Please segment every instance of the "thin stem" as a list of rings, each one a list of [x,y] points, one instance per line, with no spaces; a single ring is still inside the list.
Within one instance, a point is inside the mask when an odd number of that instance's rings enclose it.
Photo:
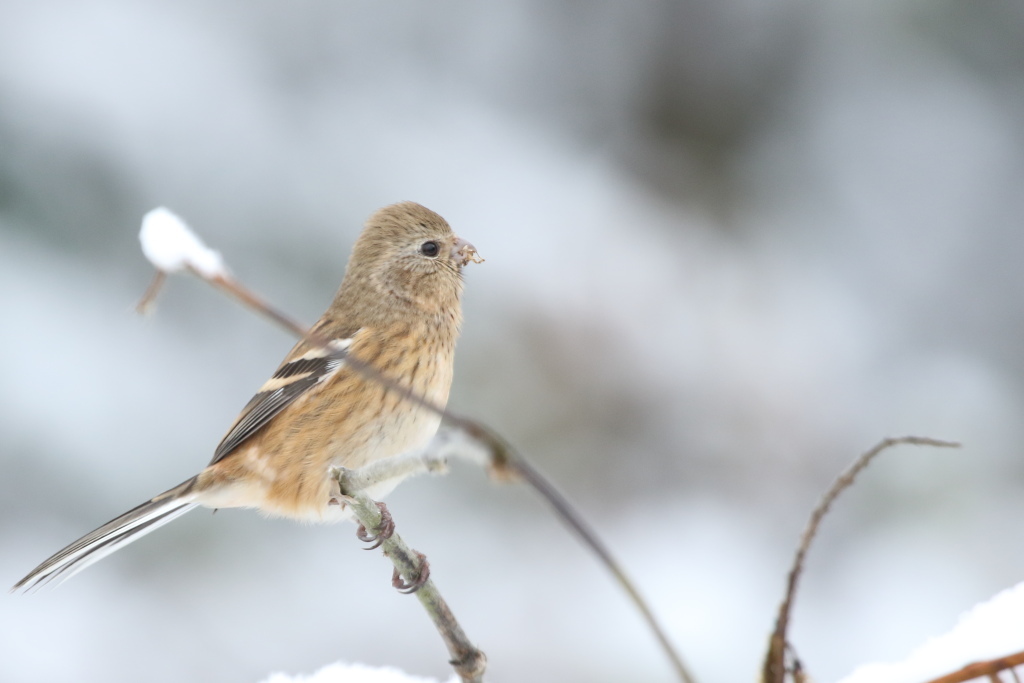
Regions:
[[[1000,681],[998,673],[1008,670],[1015,681],[1020,680],[1014,667],[1024,666],[1024,651],[994,659],[972,663],[955,672],[927,681],[927,683],[964,683],[987,677],[995,681]]]
[[[469,639],[431,579],[427,578],[415,591],[416,596],[430,617],[445,643],[451,657],[450,663],[464,683],[481,683],[486,669],[486,656]],[[349,470],[338,469],[336,475],[343,495],[348,496],[346,501],[365,528],[381,535],[384,520],[381,508],[349,479]],[[384,554],[392,562],[397,572],[409,583],[414,583],[424,570],[426,561],[424,557],[409,547],[399,535],[393,531],[379,541]]]
[[[462,418],[454,418],[451,423],[457,425],[478,441],[483,443],[489,448],[499,468],[507,468],[519,475],[543,497],[562,520],[598,557],[629,597],[658,641],[679,679],[687,683],[694,683],[694,679],[646,600],[612,553],[556,486],[500,436],[482,424]]]
[[[799,579],[803,571],[806,556],[822,521],[839,495],[853,484],[857,475],[867,467],[878,454],[894,446],[905,444],[949,448],[960,447],[958,443],[925,437],[906,436],[884,439],[873,448],[859,456],[850,467],[836,479],[814,509],[804,530],[788,577],[785,598],[780,606],[775,628],[772,635],[762,674],[762,683],[785,683],[785,655],[787,648],[787,631]]]

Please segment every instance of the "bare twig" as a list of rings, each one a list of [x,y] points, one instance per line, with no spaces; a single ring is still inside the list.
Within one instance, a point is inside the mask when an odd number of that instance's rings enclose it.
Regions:
[[[405,584],[397,583],[396,587],[405,585],[413,588],[402,592],[414,592],[443,638],[450,654],[452,667],[464,683],[479,683],[483,678],[487,662],[486,657],[468,638],[431,579],[424,576],[426,561],[423,555],[411,549],[393,529],[381,528],[386,526],[382,510],[362,489],[363,481],[357,476],[351,477],[352,472],[339,467],[334,473],[348,504],[365,529],[372,530],[376,542],[395,566],[396,576],[404,580]]]
[[[786,594],[779,611],[762,672],[762,683],[784,683],[786,673],[785,658],[788,647],[787,631],[798,582],[803,570],[805,558],[822,520],[839,494],[851,486],[857,476],[881,452],[894,446],[903,444],[950,448],[959,447],[958,443],[924,437],[907,436],[885,439],[856,459],[853,464],[836,479],[815,508],[804,531],[788,577]]]
[[[479,423],[456,417],[449,422],[458,426],[479,442],[483,443],[492,454],[492,466],[500,471],[509,470],[519,476],[544,498],[562,520],[598,557],[626,592],[657,639],[664,652],[668,656],[678,678],[686,683],[694,683],[693,678],[645,599],[607,547],[552,482],[548,479],[496,432]]]
[[[685,683],[695,683],[693,679],[654,613],[636,586],[597,535],[554,484],[535,468],[505,440],[492,430],[479,422],[452,413],[397,382],[370,365],[352,355],[345,357],[345,363],[364,376],[370,378],[409,401],[439,416],[448,425],[459,429],[484,446],[489,451],[492,476],[510,478],[521,478],[543,497],[562,520],[598,558],[603,563],[630,598],[655,636],[679,679]],[[211,276],[190,267],[192,273],[237,299],[250,308],[312,344],[327,348],[331,341],[304,327],[286,314],[273,307],[225,272]]]
[[[166,280],[167,272],[160,270],[156,270],[154,276],[142,297],[136,307],[136,311],[140,314],[145,314],[149,313],[160,291]]]
[[[997,682],[1001,680],[998,675],[1001,672],[1009,670],[1015,681],[1020,681],[1014,668],[1020,666],[1024,666],[1024,651],[998,658],[970,664],[955,672],[928,681],[925,683],[964,683],[977,679],[986,678]]]

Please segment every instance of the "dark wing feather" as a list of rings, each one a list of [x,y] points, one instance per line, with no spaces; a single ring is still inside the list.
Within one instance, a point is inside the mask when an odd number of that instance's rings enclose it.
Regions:
[[[217,447],[211,465],[223,459],[254,434],[285,408],[302,395],[334,374],[342,365],[351,340],[335,340],[332,350],[322,349],[312,351],[280,366],[273,376],[245,407],[234,424]]]

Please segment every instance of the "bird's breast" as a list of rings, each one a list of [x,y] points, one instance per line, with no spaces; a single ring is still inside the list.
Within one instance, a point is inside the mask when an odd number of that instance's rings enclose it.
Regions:
[[[446,335],[436,330],[402,330],[393,335],[371,334],[354,342],[349,353],[387,378],[386,383],[365,375],[348,362],[320,386],[302,396],[276,416],[272,424],[248,444],[215,466],[224,474],[223,485],[210,488],[208,497],[223,506],[255,507],[271,515],[317,521],[337,518],[337,506],[328,506],[331,495],[330,467],[340,466],[355,470],[377,460],[399,455],[426,446],[441,422],[437,412],[420,404],[389,384],[411,391],[438,409],[445,409],[453,375],[454,334]]]

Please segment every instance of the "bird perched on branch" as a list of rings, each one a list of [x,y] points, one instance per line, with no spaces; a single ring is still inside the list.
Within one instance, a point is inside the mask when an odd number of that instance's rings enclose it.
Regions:
[[[336,520],[347,516],[331,471],[335,466],[352,469],[421,447],[436,433],[441,417],[411,397],[411,393],[442,409],[446,404],[452,379],[454,349],[461,322],[462,268],[471,261],[481,261],[472,245],[456,236],[442,217],[417,203],[406,202],[383,208],[371,216],[353,249],[343,282],[329,308],[248,403],[220,443],[209,466],[199,474],[87,534],[43,562],[14,586],[14,590],[66,579],[92,563],[197,506],[255,508],[269,515],[312,521]],[[379,488],[368,493],[376,498],[388,492]],[[386,379],[367,374],[367,365]]]

